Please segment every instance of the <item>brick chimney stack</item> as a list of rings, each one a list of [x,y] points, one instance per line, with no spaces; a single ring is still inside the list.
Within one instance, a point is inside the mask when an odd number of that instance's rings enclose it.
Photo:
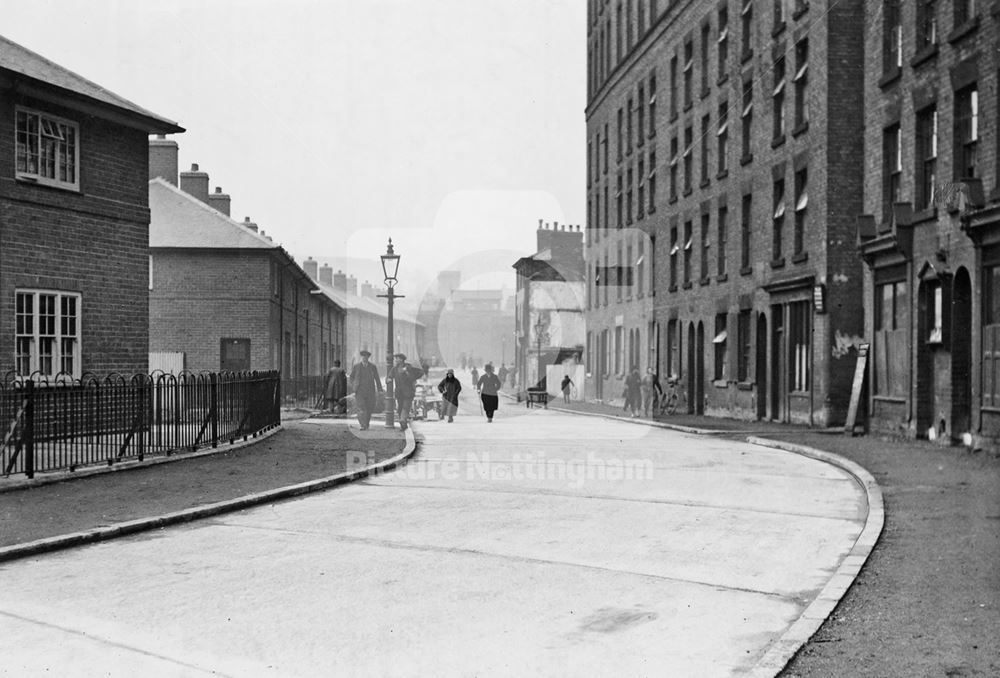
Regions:
[[[539,228],[536,233],[538,251],[550,250],[554,260],[574,260],[582,257],[583,247],[583,238],[578,226],[575,228],[571,225],[564,225],[560,229],[558,222],[553,222],[553,228],[548,228],[549,224],[545,224],[545,228]]]
[[[348,276],[346,281],[347,289],[352,295],[357,295],[358,291],[358,283],[357,279],[353,276]]]
[[[231,200],[229,195],[222,192],[221,187],[216,187],[214,192],[208,196],[208,204],[221,213],[227,216],[230,216],[230,208]]]
[[[178,145],[175,141],[166,139],[165,135],[158,135],[155,139],[149,140],[149,180],[160,177],[177,187],[178,179]]]
[[[331,287],[334,287],[333,278],[333,271],[332,267],[325,263],[319,271],[319,281],[324,284]]]
[[[347,292],[347,276],[340,269],[333,276],[333,283],[334,288],[343,292]]]
[[[258,226],[256,223],[251,221],[249,216],[246,216],[244,221],[243,226],[255,232],[259,231],[258,230]]]
[[[198,164],[192,164],[190,171],[180,173],[180,189],[186,193],[196,198],[204,203],[209,204],[209,178],[208,174],[199,170]]]
[[[375,298],[376,294],[374,289],[372,285],[369,281],[365,281],[361,286],[361,296],[367,298]]]
[[[309,277],[314,280],[317,280],[318,262],[310,256],[303,263],[303,268]]]

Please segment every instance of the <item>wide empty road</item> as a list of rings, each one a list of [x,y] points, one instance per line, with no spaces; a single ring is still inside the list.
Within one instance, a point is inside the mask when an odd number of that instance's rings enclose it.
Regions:
[[[867,513],[864,491],[852,477],[834,466],[786,452],[637,425],[504,405],[494,424],[467,414],[452,424],[433,421],[416,425],[424,440],[416,459],[398,470],[328,492],[140,536],[14,562],[0,567],[0,673],[11,675],[447,676],[536,675],[621,676],[724,676],[745,674],[826,584],[861,532]]]

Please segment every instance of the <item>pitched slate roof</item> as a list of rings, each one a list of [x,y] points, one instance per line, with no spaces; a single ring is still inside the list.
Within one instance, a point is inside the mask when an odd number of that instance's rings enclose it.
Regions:
[[[139,106],[93,82],[0,35],[0,68],[57,88],[85,97],[145,119],[145,124],[149,132],[172,133],[185,131],[175,123]]]
[[[280,249],[279,245],[218,211],[159,177],[149,181],[149,198],[150,218],[149,247],[174,248]]]
[[[339,305],[349,311],[356,311],[370,314],[384,318],[388,315],[387,305],[375,299],[359,295],[315,281],[314,282],[319,288]],[[420,326],[424,325],[411,315],[394,308],[393,317],[395,321],[400,321]]]

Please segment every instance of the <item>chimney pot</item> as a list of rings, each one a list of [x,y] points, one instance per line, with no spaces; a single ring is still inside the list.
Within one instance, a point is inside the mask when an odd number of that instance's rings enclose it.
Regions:
[[[209,174],[199,171],[199,164],[192,164],[191,172],[180,172],[180,188],[182,191],[204,203],[209,204]]]
[[[317,277],[318,263],[310,255],[303,263],[303,268],[307,274],[311,279],[316,280],[318,276]]]
[[[149,179],[151,180],[159,177],[176,187],[178,183],[178,145],[175,141],[166,139],[166,135],[160,135],[149,141]]]

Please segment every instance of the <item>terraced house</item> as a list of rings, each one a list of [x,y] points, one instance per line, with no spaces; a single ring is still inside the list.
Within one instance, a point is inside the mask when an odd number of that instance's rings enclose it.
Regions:
[[[864,1],[784,0],[590,0],[588,25],[587,190],[588,349],[589,397],[620,399],[624,374],[632,365],[680,380],[683,407],[695,413],[830,425],[842,422],[847,412],[858,345],[863,342],[863,267],[855,248],[856,217],[862,209],[864,29]]]
[[[147,371],[148,305],[148,236],[150,219],[146,181],[148,134],[183,132],[183,128],[0,36],[0,344],[0,369],[41,380],[65,375],[79,379],[85,372],[128,374]]]
[[[907,2],[883,0],[865,3],[866,22],[865,115],[864,213],[858,220],[859,251],[865,262],[865,335],[871,342],[868,404],[874,429],[973,445],[995,446],[1000,438],[1000,188],[997,169],[1000,146],[997,124],[1000,39],[1000,2],[964,0]]]

